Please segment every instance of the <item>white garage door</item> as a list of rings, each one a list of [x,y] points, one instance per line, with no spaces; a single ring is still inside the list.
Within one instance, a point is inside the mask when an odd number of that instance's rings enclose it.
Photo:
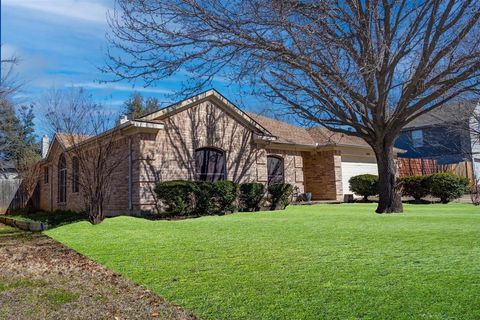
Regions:
[[[344,162],[343,160],[341,165],[342,171],[342,176],[343,194],[349,194],[354,193],[350,190],[348,180],[353,176],[364,174],[371,174],[378,175],[377,163],[355,162]]]

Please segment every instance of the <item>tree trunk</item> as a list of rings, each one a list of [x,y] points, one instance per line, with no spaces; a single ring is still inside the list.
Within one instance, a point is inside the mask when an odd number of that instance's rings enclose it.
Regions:
[[[95,224],[93,225],[101,223],[104,219],[103,205],[102,200],[98,199],[95,199],[91,201],[88,212],[88,216],[90,223]]]
[[[380,147],[375,148],[375,152],[377,161],[379,178],[379,202],[376,211],[378,213],[399,213],[403,212],[403,207],[401,199],[401,194],[396,182],[396,165],[394,161],[393,142],[391,143],[383,142]]]

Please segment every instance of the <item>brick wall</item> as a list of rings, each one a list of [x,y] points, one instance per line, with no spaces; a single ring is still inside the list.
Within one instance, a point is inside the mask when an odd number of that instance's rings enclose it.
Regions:
[[[330,150],[332,151],[322,151],[314,153],[304,153],[303,158],[304,166],[305,188],[305,192],[312,192],[312,200],[341,200],[343,196],[342,189],[341,162],[341,156],[340,151]]]
[[[154,210],[156,201],[153,189],[156,182],[180,179],[194,180],[195,176],[195,161],[194,154],[196,149],[204,147],[214,147],[225,151],[227,163],[227,179],[238,183],[249,182],[267,182],[267,155],[271,153],[280,156],[284,159],[285,177],[285,182],[295,185],[303,192],[303,164],[301,153],[294,151],[265,149],[263,145],[257,145],[253,140],[252,131],[240,123],[220,107],[208,100],[163,120],[165,124],[165,130],[161,130],[156,134],[137,136],[138,140],[135,144],[137,153],[135,165],[138,174],[134,183],[138,189],[135,205],[136,210]]]
[[[252,131],[239,122],[223,109],[208,100],[164,119],[165,129],[157,132],[135,132],[117,140],[115,159],[121,159],[122,163],[117,167],[110,178],[110,191],[104,208],[108,215],[113,215],[155,210],[157,204],[154,188],[157,182],[181,179],[193,180],[195,176],[195,150],[204,147],[214,147],[225,151],[227,163],[227,179],[238,183],[249,182],[258,182],[267,183],[267,156],[271,154],[279,156],[284,160],[285,182],[298,187],[299,192],[304,192],[304,160],[300,151],[272,149],[254,142]],[[57,203],[58,181],[58,160],[63,151],[56,142],[51,151],[48,163],[44,164],[49,167],[49,184],[43,182],[43,168],[40,181],[41,191],[40,204],[44,210],[67,209],[79,211],[85,207],[81,192],[72,194],[72,162],[67,154],[67,203]],[[132,210],[129,210],[129,160],[128,156],[130,146],[132,157],[132,187],[131,192]]]
[[[49,211],[58,209],[63,210],[83,211],[85,207],[85,201],[82,192],[82,186],[78,192],[73,192],[72,179],[72,154],[65,153],[58,143],[54,142],[47,162],[43,164],[39,175],[40,195],[40,208]],[[124,137],[116,141],[113,153],[112,161],[120,163],[109,177],[109,191],[104,208],[107,215],[114,215],[124,213],[128,213],[128,169],[127,154],[128,150],[127,146],[128,138]],[[65,154],[66,158],[67,175],[66,202],[62,203],[58,203],[58,163],[61,154]],[[49,168],[49,176],[48,183],[45,183],[44,170],[45,166]],[[85,173],[80,172],[80,179],[84,179]]]

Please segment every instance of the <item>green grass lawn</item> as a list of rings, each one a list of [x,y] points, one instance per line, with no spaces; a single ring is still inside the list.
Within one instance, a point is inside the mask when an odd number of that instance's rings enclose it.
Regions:
[[[480,208],[465,204],[435,205],[405,205],[405,214],[389,215],[376,215],[373,204],[292,206],[284,211],[236,214],[225,216],[213,216],[180,221],[152,221],[130,217],[110,218],[95,227],[86,222],[79,222],[47,231],[48,235],[58,240],[205,319],[480,319]]]

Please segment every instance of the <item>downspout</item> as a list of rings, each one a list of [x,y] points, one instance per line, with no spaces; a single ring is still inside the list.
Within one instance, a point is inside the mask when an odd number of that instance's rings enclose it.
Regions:
[[[128,192],[128,209],[131,214],[133,209],[132,198],[132,139],[133,138],[129,137],[128,144]]]

